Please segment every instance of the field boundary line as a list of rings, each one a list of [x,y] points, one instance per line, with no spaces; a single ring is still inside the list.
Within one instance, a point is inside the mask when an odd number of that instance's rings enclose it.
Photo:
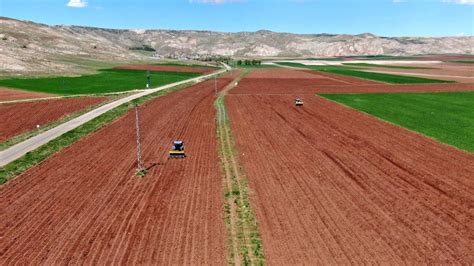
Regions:
[[[224,98],[228,91],[237,85],[240,80],[250,71],[248,70],[243,72],[220,92],[215,102],[217,113],[216,121],[217,125],[217,132],[219,144],[219,153],[221,160],[222,173],[224,176],[223,184],[224,188],[224,216],[228,237],[228,260],[231,265],[264,265],[265,261],[262,242],[258,229],[256,218],[250,204],[249,190],[246,178],[240,165],[235,147],[235,142],[233,138],[228,116],[226,112]]]

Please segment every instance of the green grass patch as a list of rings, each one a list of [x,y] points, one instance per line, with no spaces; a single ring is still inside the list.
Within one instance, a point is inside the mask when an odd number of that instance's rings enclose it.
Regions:
[[[384,65],[378,64],[360,63],[343,63],[343,65],[358,67],[380,67],[385,68],[404,69],[434,69],[436,68],[426,67],[418,67],[410,66],[392,65]]]
[[[131,70],[108,69],[104,70],[100,70],[98,74],[78,76],[76,77],[60,77],[32,78],[26,79],[20,78],[0,79],[0,86],[15,88],[32,91],[64,95],[92,94],[117,92],[138,89],[142,89],[146,87],[147,77],[147,71]],[[151,87],[156,87],[183,80],[195,77],[202,75],[198,73],[157,72],[150,72]]]
[[[456,61],[447,61],[451,63],[466,64],[474,64],[474,60],[458,60]]]
[[[221,167],[225,185],[224,192],[224,219],[228,233],[228,245],[229,253],[228,262],[232,265],[237,260],[244,265],[265,265],[265,257],[263,251],[262,241],[258,229],[258,224],[254,213],[251,208],[249,186],[242,167],[239,163],[238,153],[232,131],[229,118],[225,106],[224,98],[226,91],[224,90],[215,101],[215,105],[217,112],[216,118],[217,128],[217,133],[219,144],[219,153],[221,160]],[[232,82],[236,82],[250,71],[246,70],[239,78]],[[233,220],[232,207],[235,207],[235,220]]]
[[[440,93],[398,93],[376,94],[322,94],[321,96],[373,115],[379,118],[423,134],[445,143],[470,152],[474,152],[474,92],[444,92]]]
[[[142,97],[121,105],[78,127],[68,132],[36,149],[26,154],[20,158],[0,168],[0,185],[5,183],[9,180],[22,173],[28,169],[47,159],[48,157],[66,147],[71,145],[86,135],[90,134],[120,117],[136,105],[140,105],[149,100],[176,90],[189,86],[194,83],[188,83],[164,90]]]
[[[421,84],[444,83],[455,83],[454,81],[450,81],[434,79],[430,79],[417,77],[396,75],[390,74],[380,73],[376,73],[361,71],[356,68],[348,66],[335,66],[307,65],[296,63],[281,62],[277,64],[279,64],[288,66],[304,68],[321,71],[342,75],[355,77],[387,83],[394,84]]]

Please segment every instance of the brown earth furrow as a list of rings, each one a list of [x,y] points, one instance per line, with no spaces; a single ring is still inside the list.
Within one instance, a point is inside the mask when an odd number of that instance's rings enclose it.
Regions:
[[[470,248],[474,243],[472,228],[474,198],[469,192],[473,187],[474,157],[469,154],[339,105],[316,97],[305,97],[305,105],[300,109],[293,107],[293,100],[297,95],[290,86],[286,89],[277,89],[290,95],[249,95],[253,92],[262,93],[256,88],[245,88],[253,85],[250,81],[241,83],[226,100],[233,129],[253,194],[252,201],[256,206],[256,212],[262,234],[266,257],[269,264],[320,263],[457,263],[470,264],[474,260]],[[267,92],[277,94],[267,84]],[[285,82],[267,79],[272,84]],[[238,95],[240,91],[247,91],[248,95]]]
[[[0,187],[0,230],[2,234],[0,264],[13,261],[51,264],[110,263],[170,264],[195,262],[200,263],[221,264],[225,262],[225,234],[222,219],[222,197],[214,122],[215,112],[213,105],[214,95],[214,81],[209,81],[153,100],[141,107],[143,156],[147,166],[158,162],[143,179],[134,176],[135,164],[134,113],[130,112],[122,118],[67,148],[13,180]],[[188,158],[181,160],[166,160],[167,152],[172,139],[183,138],[187,144]],[[221,78],[218,83],[220,90],[230,79]],[[201,247],[207,243],[208,247]]]

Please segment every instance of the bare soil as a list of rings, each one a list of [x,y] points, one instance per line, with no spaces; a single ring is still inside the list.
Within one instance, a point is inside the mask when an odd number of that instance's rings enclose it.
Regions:
[[[263,241],[264,251],[268,264],[354,264],[459,263],[469,265],[474,263],[474,193],[474,154],[470,154],[348,108],[318,97],[306,97],[303,108],[293,107],[294,95],[233,95],[226,97],[230,119],[243,167],[248,178],[254,207]]]
[[[0,101],[8,101],[17,100],[32,99],[49,97],[53,97],[57,95],[52,94],[42,93],[32,92],[20,90],[5,88],[0,87]]]
[[[158,98],[140,107],[143,159],[149,170],[145,177],[135,177],[136,161],[135,114],[133,110],[118,120],[56,154],[46,161],[24,173],[0,188],[0,264],[22,263],[43,264],[141,264],[149,265],[178,264],[216,264],[221,265],[226,263],[226,234],[223,219],[223,201],[222,178],[220,174],[215,122],[214,93],[214,81],[208,81]],[[173,140],[185,140],[187,155],[186,159],[168,159],[168,150]],[[230,78],[220,78],[218,82],[219,90],[230,82]]]
[[[77,97],[73,98],[55,99],[40,101],[5,104],[0,104],[0,142],[2,142],[17,135],[36,129],[37,125],[44,126],[65,116],[91,106],[96,105],[106,100],[106,97]]]

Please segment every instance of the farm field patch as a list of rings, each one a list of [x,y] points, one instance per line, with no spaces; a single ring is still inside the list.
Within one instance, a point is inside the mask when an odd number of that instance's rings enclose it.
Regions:
[[[5,88],[0,88],[0,102],[3,101],[23,100],[28,99],[43,98],[48,97],[52,97],[57,96],[53,94],[43,93],[39,93],[21,90]]]
[[[464,84],[460,83],[446,84],[412,84],[408,85],[392,84],[385,84],[357,78],[318,71],[286,69],[281,68],[279,69],[255,69],[232,90],[231,89],[230,94],[293,94],[300,95],[320,93],[370,93],[393,92],[427,92],[450,91],[474,91],[474,84]]]
[[[424,134],[440,141],[474,153],[474,92],[453,92],[445,93],[408,93],[370,94],[322,94],[321,96],[329,99],[338,102],[396,124]]]
[[[387,83],[394,84],[411,84],[434,83],[454,83],[454,81],[435,79],[424,78],[409,76],[394,75],[392,74],[377,73],[361,71],[355,68],[347,66],[325,66],[307,65],[296,63],[279,62],[279,64],[288,66],[304,68],[332,73],[335,74],[350,76]]]
[[[371,116],[318,97],[306,97],[301,108],[293,107],[294,95],[241,95],[231,94],[226,98],[232,129],[251,191],[252,201],[262,237],[265,256],[268,264],[366,264],[383,262],[396,264],[411,263],[457,263],[472,264],[474,260],[471,248],[474,235],[470,223],[474,218],[471,207],[474,203],[473,189],[474,155],[456,149],[433,140],[379,120]]]
[[[50,93],[63,95],[90,94],[107,93],[125,91],[137,89],[145,89],[147,80],[146,78],[147,74],[146,71],[137,70],[106,69],[108,70],[101,70],[98,74],[73,77],[30,78],[30,79],[17,78],[5,79],[0,79],[0,86],[23,89],[38,92]],[[195,77],[201,75],[200,73],[157,72],[150,72],[151,86],[155,87]]]
[[[386,65],[378,64],[360,63],[343,63],[343,65],[351,66],[356,67],[378,67],[385,68],[404,69],[434,69],[431,67],[411,66],[397,65]]]
[[[76,97],[72,98],[55,99],[40,101],[5,104],[0,104],[0,143],[10,138],[29,131],[36,129],[38,124],[42,127],[65,116],[81,110],[101,103],[108,99],[105,97]]]
[[[214,81],[208,81],[163,96],[140,106],[140,118],[143,159],[148,170],[146,177],[135,177],[136,160],[135,115],[133,110],[111,124],[84,138],[0,187],[0,208],[5,211],[0,214],[0,264],[28,262],[38,264],[61,264],[70,263],[101,264],[107,262],[123,264],[224,264],[226,260],[226,236],[223,218],[223,192],[217,147],[214,100]],[[185,141],[187,158],[168,160],[168,150],[172,141],[178,139]],[[218,79],[218,89],[224,88],[232,79],[226,77]]]

